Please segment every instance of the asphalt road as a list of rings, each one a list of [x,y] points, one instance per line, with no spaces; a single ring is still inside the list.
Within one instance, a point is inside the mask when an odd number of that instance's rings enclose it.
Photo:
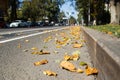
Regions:
[[[33,28],[10,28],[4,29],[0,29],[0,41],[2,41],[8,39],[14,38],[17,37],[24,36],[36,33],[41,32],[46,30],[50,30],[62,28],[62,26],[56,26],[58,27],[52,26],[47,26],[49,27],[45,26],[47,27]],[[64,27],[65,27],[65,26],[64,25]]]
[[[71,45],[70,43],[65,46],[61,48],[56,48],[55,39],[56,38],[60,38],[59,33],[64,32],[68,34],[69,34],[69,31],[67,30],[62,30],[58,31],[57,30],[50,32],[46,32],[32,36],[26,37],[19,39],[2,43],[0,45],[0,80],[95,80],[95,77],[92,75],[88,76],[84,73],[81,73],[71,72],[60,68],[59,63],[60,65],[60,61],[62,61],[64,56],[66,52],[69,54],[70,54],[75,51],[80,51],[80,59],[77,61],[70,61],[78,68],[84,69],[85,68],[79,65],[80,61],[83,61],[87,63],[91,66],[93,66],[91,62],[90,56],[89,56],[86,45],[84,44],[85,45],[81,48],[77,49],[72,47],[72,43]],[[49,55],[44,55],[30,54],[34,51],[30,49],[33,47],[37,47],[39,49],[37,50],[45,49],[51,52],[50,53]],[[47,59],[48,61],[48,63],[44,65],[36,66],[35,67],[33,63],[37,61],[38,61],[43,59]],[[57,73],[57,76],[48,76],[43,74],[44,69],[45,70],[51,70]],[[49,36],[52,36],[52,40],[46,43],[45,44],[43,40]],[[29,40],[29,42],[25,42],[25,40]],[[54,53],[56,51],[59,53]],[[27,52],[24,51],[27,50]]]

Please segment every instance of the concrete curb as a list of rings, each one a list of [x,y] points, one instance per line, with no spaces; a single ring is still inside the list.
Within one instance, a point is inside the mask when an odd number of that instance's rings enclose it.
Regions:
[[[109,39],[105,38],[107,39],[103,38],[107,35],[102,36],[101,33],[96,32],[95,30],[87,29],[89,28],[82,27],[82,31],[84,36],[87,43],[86,43],[88,47],[88,50],[90,54],[92,60],[95,67],[97,67],[99,71],[99,73],[97,77],[98,80],[120,80],[120,56],[116,55],[119,54],[120,46],[120,45],[116,46],[118,47],[112,47],[115,49],[111,49],[113,48],[108,46],[112,46],[117,45],[117,43],[117,41],[116,44],[111,45],[110,43],[109,45]],[[99,34],[101,35],[99,37],[98,33]],[[118,42],[119,44],[119,40]],[[113,41],[115,42],[114,40]],[[117,48],[117,51],[116,49]]]

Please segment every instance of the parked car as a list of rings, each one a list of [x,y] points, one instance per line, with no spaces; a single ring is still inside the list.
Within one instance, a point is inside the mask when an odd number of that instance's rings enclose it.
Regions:
[[[27,22],[29,25],[29,27],[38,27],[38,23],[34,21],[30,22],[31,21]]]
[[[56,26],[60,26],[60,23],[55,23],[54,25]]]
[[[45,23],[43,21],[39,21],[37,22],[38,26],[42,27],[40,26],[44,26]]]
[[[10,27],[27,27],[27,22],[23,20],[17,20],[13,21],[11,24],[10,22]]]

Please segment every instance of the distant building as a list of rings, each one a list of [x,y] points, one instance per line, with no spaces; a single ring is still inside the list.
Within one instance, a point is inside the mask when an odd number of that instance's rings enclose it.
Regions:
[[[5,1],[1,0],[0,1],[0,17],[3,17],[8,15],[7,12],[9,6],[8,2],[9,4],[9,0],[3,0]]]

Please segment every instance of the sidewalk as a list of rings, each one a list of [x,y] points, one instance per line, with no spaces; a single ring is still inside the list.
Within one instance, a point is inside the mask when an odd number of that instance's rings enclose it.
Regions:
[[[71,31],[69,30],[64,29],[64,30],[50,32],[39,35],[36,35],[36,36],[23,39],[8,43],[0,45],[0,64],[1,62],[0,68],[0,72],[1,72],[0,76],[0,80],[95,80],[95,76],[93,75],[86,75],[85,70],[85,66],[81,66],[80,63],[80,62],[84,62],[88,64],[88,66],[93,67],[93,65],[89,55],[88,50],[85,43],[84,44],[84,39],[80,31],[80,36],[78,31],[69,32]],[[74,72],[64,69],[60,68],[60,64],[62,60],[63,61],[65,57],[65,55],[71,55],[75,54],[79,55],[79,58],[68,61],[71,63],[78,69],[78,68],[83,70],[83,73],[72,71]],[[56,73],[58,75],[56,76],[51,76],[45,75],[43,72],[46,70],[50,70]],[[42,60],[44,60],[44,59],[48,60],[48,63],[41,65],[35,66],[35,62]],[[45,50],[46,52],[50,52],[50,54],[40,55],[42,53],[36,53]],[[82,46],[78,45],[78,43],[82,43]],[[73,46],[75,47],[77,48],[73,48]],[[74,45],[75,44],[77,45]],[[6,47],[7,46],[9,47]]]

